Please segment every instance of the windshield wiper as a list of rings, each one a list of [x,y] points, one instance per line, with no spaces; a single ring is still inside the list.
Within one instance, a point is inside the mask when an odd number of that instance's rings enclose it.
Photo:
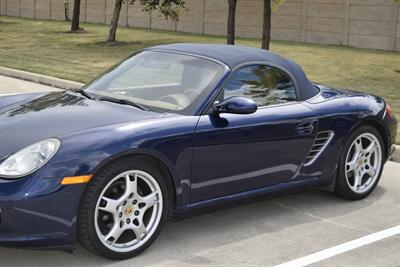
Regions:
[[[78,93],[89,99],[94,100],[94,97],[85,91],[86,90],[80,89],[76,89],[78,90],[72,90],[70,91]]]
[[[138,108],[142,110],[149,111],[151,111],[152,110],[148,107],[125,99],[121,99],[108,97],[102,97],[97,99],[100,101],[106,101],[110,102],[125,105],[129,105]]]

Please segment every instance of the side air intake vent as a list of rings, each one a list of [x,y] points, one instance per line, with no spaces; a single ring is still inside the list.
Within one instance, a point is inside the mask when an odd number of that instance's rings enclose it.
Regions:
[[[309,153],[306,159],[304,166],[308,166],[314,163],[318,158],[333,138],[334,134],[332,131],[325,131],[327,132],[322,132],[318,133],[315,140],[310,152]]]

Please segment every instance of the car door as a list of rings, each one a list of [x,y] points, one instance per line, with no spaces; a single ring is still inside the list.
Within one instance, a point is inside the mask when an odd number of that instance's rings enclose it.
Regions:
[[[246,115],[232,114],[224,114],[214,115],[210,112],[200,117],[195,133],[193,155],[191,187],[191,202],[193,203],[265,187],[289,181],[296,178],[299,168],[309,152],[313,142],[317,122],[313,111],[297,100],[295,82],[286,72],[277,68],[261,64],[256,64],[243,67],[234,72],[225,84],[217,100],[221,101],[230,97],[241,96],[253,99],[258,104],[258,109],[255,113]]]

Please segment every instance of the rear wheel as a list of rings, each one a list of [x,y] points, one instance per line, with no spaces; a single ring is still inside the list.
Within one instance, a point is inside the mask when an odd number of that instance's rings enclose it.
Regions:
[[[376,129],[370,126],[363,126],[354,131],[349,138],[341,157],[336,184],[335,190],[337,194],[345,198],[352,199],[361,199],[367,197],[375,188],[378,183],[381,176],[384,163],[383,155],[383,144],[381,135]]]
[[[93,179],[84,193],[79,214],[79,238],[82,245],[88,249],[103,256],[114,259],[125,259],[138,255],[151,245],[158,235],[167,215],[168,198],[167,187],[157,168],[148,162],[138,159],[124,159],[107,166],[97,175]]]

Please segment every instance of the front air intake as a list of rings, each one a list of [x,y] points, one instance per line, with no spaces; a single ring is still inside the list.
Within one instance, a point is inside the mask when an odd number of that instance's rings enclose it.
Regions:
[[[322,153],[327,146],[333,138],[334,134],[332,131],[325,131],[327,132],[322,132],[318,133],[316,137],[310,152],[309,153],[306,159],[304,166],[308,166],[314,163]]]

